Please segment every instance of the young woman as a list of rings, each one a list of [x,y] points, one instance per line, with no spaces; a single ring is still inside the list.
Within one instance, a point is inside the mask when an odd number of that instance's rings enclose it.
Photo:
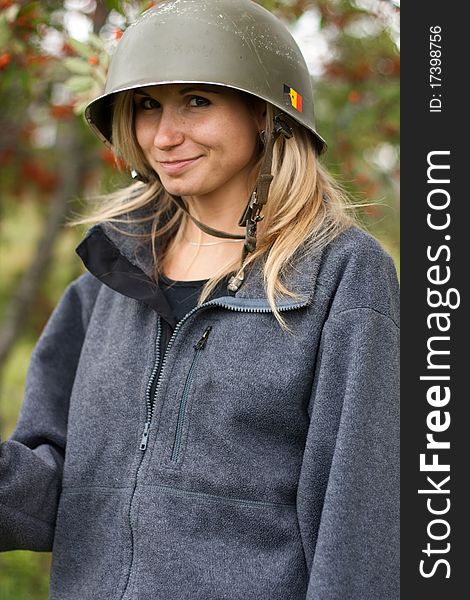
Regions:
[[[13,437],[2,444],[0,458],[0,549],[53,550],[51,593],[52,599],[226,600],[398,600],[398,290],[393,262],[376,241],[356,226],[343,196],[317,158],[326,145],[314,128],[312,91],[307,66],[291,36],[275,17],[250,0],[167,0],[144,14],[124,35],[113,58],[105,93],[87,108],[87,121],[133,172],[137,182],[106,199],[92,218],[94,224],[77,250],[88,271],[69,286],[40,339],[32,357],[24,405]]]

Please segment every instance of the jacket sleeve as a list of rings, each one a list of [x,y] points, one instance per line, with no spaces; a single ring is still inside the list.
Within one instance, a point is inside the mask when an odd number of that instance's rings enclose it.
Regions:
[[[97,284],[89,274],[84,274],[69,286],[52,314],[33,352],[29,367],[24,398],[16,428],[10,439],[0,444],[0,551],[19,549],[51,551],[57,508],[60,492],[67,433],[67,421],[69,400],[93,299],[96,295]]]
[[[309,573],[308,600],[399,600],[399,386],[398,327],[393,319],[370,308],[354,308],[336,313],[325,323],[316,365],[310,412],[311,418],[299,482],[297,501],[299,524]]]

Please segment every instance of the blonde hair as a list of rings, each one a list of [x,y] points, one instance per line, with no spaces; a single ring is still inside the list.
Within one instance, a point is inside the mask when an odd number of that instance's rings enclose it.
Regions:
[[[276,299],[280,296],[300,299],[299,295],[286,288],[281,281],[289,269],[293,256],[301,252],[318,253],[344,230],[357,223],[350,201],[341,187],[318,161],[315,143],[311,134],[303,126],[295,126],[292,139],[279,138],[274,147],[272,170],[273,177],[268,200],[263,210],[264,219],[258,226],[257,250],[247,255],[242,265],[241,258],[226,266],[205,283],[198,300],[198,305],[204,303],[222,279],[264,257],[263,278],[268,301],[275,317],[284,330],[289,330],[276,305]],[[117,94],[114,105],[112,138],[114,153],[132,169],[136,170],[147,182],[138,182],[108,195],[97,198],[97,205],[88,216],[75,220],[73,224],[90,224],[106,221],[110,224],[151,221],[151,231],[145,236],[122,231],[124,234],[143,238],[151,243],[153,259],[153,276],[157,282],[170,239],[177,243],[189,217],[177,206],[162,186],[140,149],[135,136],[133,112],[133,91]],[[266,115],[266,137],[271,134],[274,113],[279,111],[267,102]],[[132,218],[132,213],[143,208],[152,208],[148,216]],[[261,161],[261,154],[254,172],[254,183]]]

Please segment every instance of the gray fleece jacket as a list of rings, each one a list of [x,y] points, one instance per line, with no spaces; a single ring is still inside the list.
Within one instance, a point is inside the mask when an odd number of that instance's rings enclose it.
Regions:
[[[278,305],[292,332],[284,333],[273,316],[263,290],[260,264],[252,268],[239,292],[209,300],[186,315],[163,344],[165,320],[155,284],[149,279],[149,256],[132,240],[102,224],[92,229],[78,251],[93,274],[85,273],[68,287],[42,334],[31,359],[24,402],[15,432],[0,447],[0,549],[52,550],[51,600],[395,600],[399,599],[398,285],[392,260],[372,237],[354,227],[344,232],[319,255],[297,255],[286,278],[287,287],[301,294],[301,300],[282,300]]]

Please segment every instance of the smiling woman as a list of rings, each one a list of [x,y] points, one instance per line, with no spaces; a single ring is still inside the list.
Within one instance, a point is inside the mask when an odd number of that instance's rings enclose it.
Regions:
[[[144,158],[169,194],[184,197],[200,220],[237,234],[237,218],[242,212],[249,194],[260,152],[259,134],[264,127],[266,108],[264,103],[232,89],[201,85],[197,87],[180,84],[154,87],[134,92],[134,124],[136,140]],[[183,232],[183,239],[173,244],[167,255],[167,262],[162,265],[164,272],[173,279],[207,279],[239,256],[242,238],[234,249],[229,243],[215,251],[211,245],[210,255],[206,252],[195,252],[188,240],[197,238],[197,227],[190,221]],[[196,254],[191,261],[190,254]]]
[[[227,206],[238,203],[240,213],[249,194],[248,179],[258,160],[257,137],[263,126],[265,107],[259,102],[259,114],[257,120],[250,107],[248,98],[240,93],[229,89],[222,89],[217,92],[203,86],[197,89],[179,84],[149,88],[150,96],[137,91],[134,95],[134,124],[137,141],[148,163],[155,171],[166,190],[171,194],[190,198],[202,208],[206,205]],[[212,212],[208,206],[206,213]]]
[[[357,226],[346,198],[319,161],[326,144],[315,128],[311,81],[304,59],[287,29],[271,14],[250,0],[163,0],[126,31],[112,59],[105,92],[87,107],[89,125],[128,167],[137,181],[101,200],[99,208],[81,222],[94,223],[77,250],[88,271],[67,288],[33,354],[23,410],[13,437],[2,445],[0,504],[0,548],[53,549],[51,599],[64,600],[107,598],[150,600],[226,598],[232,600],[398,600],[398,287],[393,263],[379,243]]]

